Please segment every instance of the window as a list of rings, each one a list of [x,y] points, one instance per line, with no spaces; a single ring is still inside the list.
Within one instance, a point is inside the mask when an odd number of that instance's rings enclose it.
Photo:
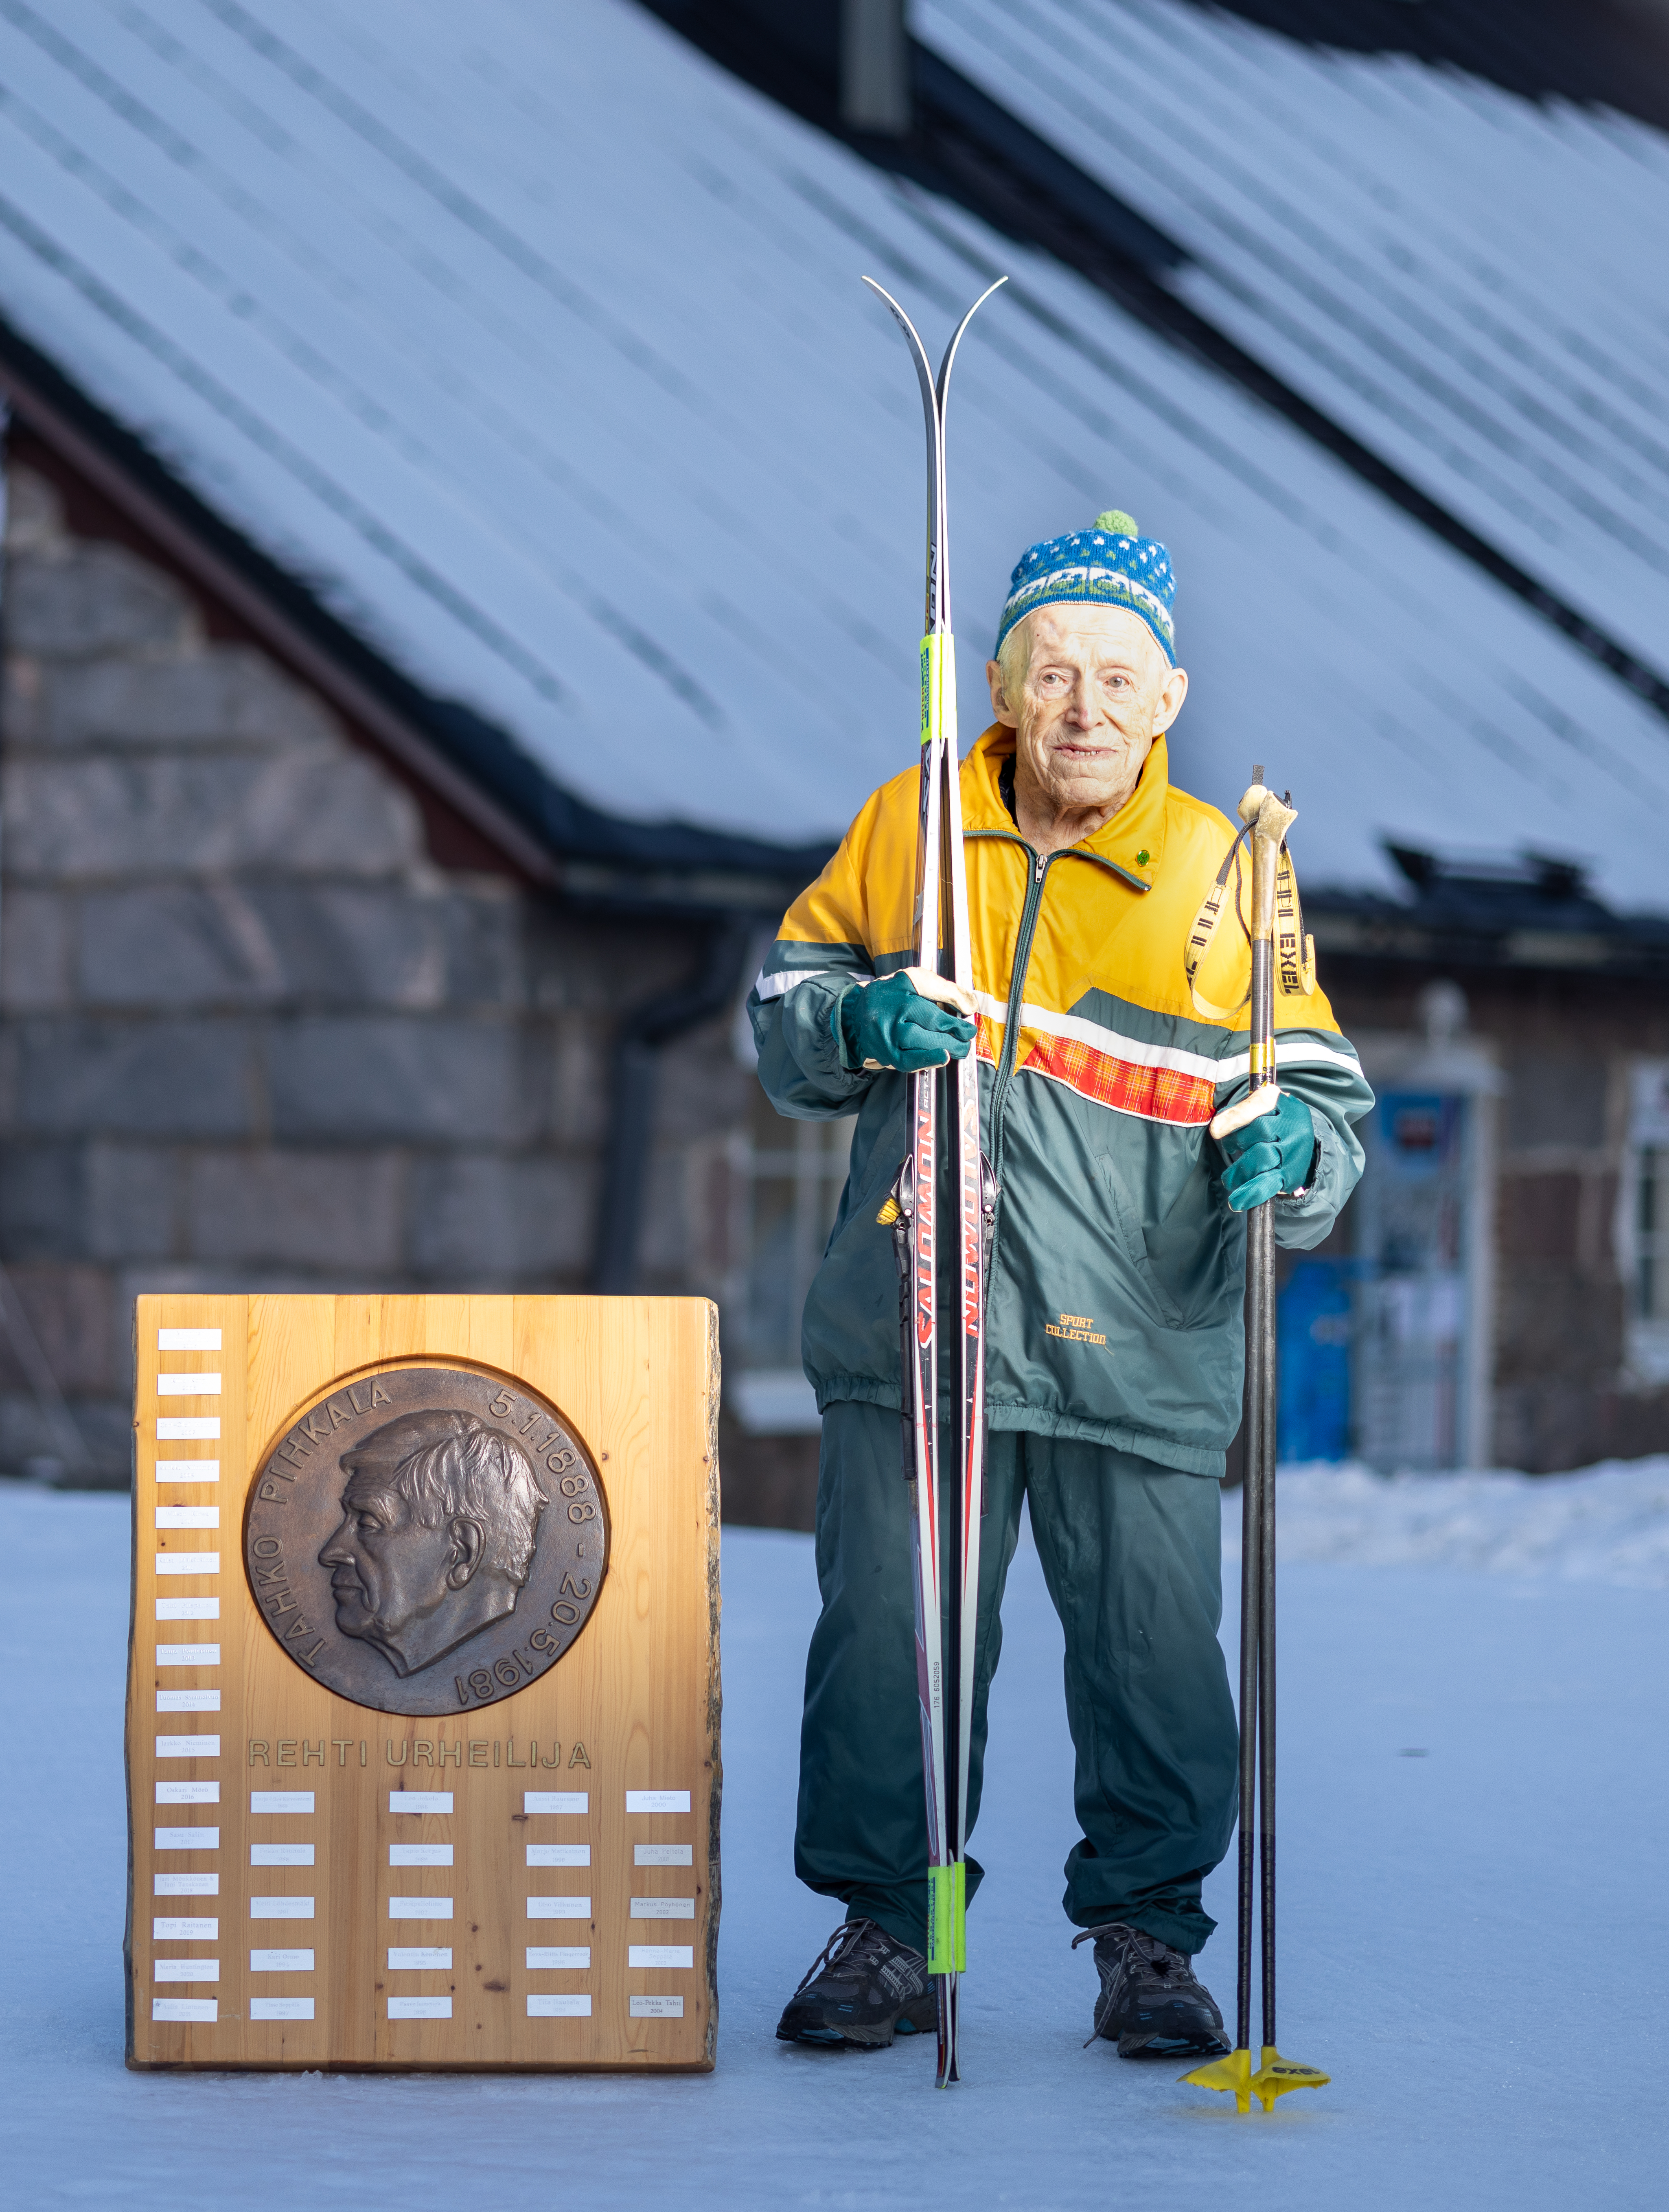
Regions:
[[[1369,1162],[1352,1210],[1356,1237],[1356,1334],[1353,1411],[1356,1448],[1369,1464],[1387,1471],[1431,1471],[1476,1462],[1481,1454],[1470,1405],[1468,1352],[1477,1299],[1470,1206],[1477,1174],[1476,1101],[1465,1092],[1387,1089],[1361,1128]],[[1325,1370],[1325,1353],[1311,1360]]]
[[[1669,1147],[1651,1143],[1639,1148],[1636,1176],[1636,1218],[1633,1313],[1636,1319],[1647,1322],[1669,1322],[1669,1191],[1666,1190],[1666,1176],[1669,1174]]]
[[[727,1398],[745,1428],[765,1433],[792,1433],[817,1427],[815,1401],[800,1362],[801,1322],[806,1296],[822,1257],[845,1183],[855,1117],[816,1121],[782,1119],[761,1091],[751,1100],[748,1124],[730,1139],[731,1188],[739,1217],[733,1222],[731,1249],[743,1259],[725,1297]]]
[[[1620,1184],[1617,1220],[1617,1259],[1627,1304],[1627,1369],[1638,1382],[1655,1386],[1669,1381],[1669,1061],[1638,1061],[1631,1070],[1628,1139]]]

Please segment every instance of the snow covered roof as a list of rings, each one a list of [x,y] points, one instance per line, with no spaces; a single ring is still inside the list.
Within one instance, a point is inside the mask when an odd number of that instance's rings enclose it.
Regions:
[[[1664,240],[1669,233],[1669,139],[1648,125],[1605,109],[1526,100],[1476,77],[1399,55],[1329,51],[1189,0],[919,0],[916,34],[1182,246],[1191,258],[1167,277],[1172,290],[1552,591],[1662,671],[1669,571],[1669,326],[1661,313]]]
[[[1173,750],[1180,781],[1230,804],[1258,758],[1294,790],[1308,878],[1392,885],[1380,834],[1417,845],[1553,848],[1590,860],[1603,895],[1660,904],[1658,826],[1669,800],[1669,729],[1617,682],[1289,426],[1138,325],[1079,278],[868,166],[720,72],[627,0],[480,0],[466,11],[428,0],[57,0],[50,13],[10,0],[0,14],[0,313],[259,549],[294,572],[407,678],[496,723],[569,791],[613,814],[797,842],[837,833],[870,787],[913,757],[921,527],[919,407],[898,334],[857,278],[866,270],[906,297],[935,341],[992,273],[1013,273],[964,346],[952,408],[952,507],[965,726],[980,727],[980,671],[1011,565],[1026,544],[1120,504],[1174,548],[1180,641],[1195,686]]]

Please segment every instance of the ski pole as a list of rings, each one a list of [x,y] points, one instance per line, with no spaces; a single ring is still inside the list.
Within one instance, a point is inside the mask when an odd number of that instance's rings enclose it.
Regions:
[[[1275,1570],[1277,1423],[1277,1351],[1272,1200],[1252,1207],[1247,1217],[1246,1322],[1247,1347],[1247,1449],[1242,1494],[1236,2031],[1234,2051],[1186,2073],[1181,2081],[1234,2094],[1238,2113],[1247,2113],[1254,2094],[1267,2112],[1278,2095],[1297,2087],[1326,2086],[1329,2077],[1316,2069],[1282,2059],[1276,2045]],[[1237,811],[1251,834],[1252,890],[1248,1091],[1212,1120],[1210,1133],[1219,1139],[1275,1109],[1278,1103],[1274,1032],[1276,907],[1284,846],[1296,812],[1265,787],[1260,764]],[[1255,2074],[1250,2058],[1253,1887],[1260,1906],[1261,2055]]]

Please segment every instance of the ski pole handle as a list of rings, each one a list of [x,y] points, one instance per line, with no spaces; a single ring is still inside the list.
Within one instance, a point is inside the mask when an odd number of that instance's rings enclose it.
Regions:
[[[1252,831],[1253,879],[1251,934],[1253,944],[1272,941],[1274,931],[1275,891],[1280,851],[1297,812],[1263,785],[1259,776],[1243,795],[1238,810],[1241,818]],[[1255,994],[1253,1014],[1256,1017]]]
[[[1257,1119],[1276,1112],[1283,1095],[1278,1084],[1269,1082],[1249,1092],[1219,1111],[1209,1124],[1209,1135],[1219,1140]]]
[[[1263,784],[1260,767],[1238,806],[1239,817],[1251,831],[1252,878],[1250,1030],[1249,1042],[1250,1087],[1247,1094],[1223,1109],[1210,1123],[1210,1135],[1219,1139],[1277,1109],[1282,1095],[1277,1081],[1274,1056],[1271,962],[1273,948],[1277,885],[1282,848],[1297,812]]]

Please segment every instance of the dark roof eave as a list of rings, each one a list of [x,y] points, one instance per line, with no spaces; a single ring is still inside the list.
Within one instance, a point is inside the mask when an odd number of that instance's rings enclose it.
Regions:
[[[177,568],[220,601],[279,659],[484,836],[520,876],[566,898],[618,911],[701,912],[736,908],[776,913],[822,869],[834,841],[791,847],[678,823],[641,823],[611,816],[569,793],[503,730],[464,706],[427,695],[327,610],[305,584],[260,550],[189,489],[140,439],[86,396],[49,358],[0,319],[0,397],[31,430],[132,522]]]
[[[1329,886],[1303,892],[1304,921],[1322,955],[1386,964],[1485,968],[1556,975],[1577,972],[1669,976],[1669,916],[1615,914],[1592,899],[1540,902],[1531,897],[1490,903],[1464,898],[1399,900],[1380,894]]]

